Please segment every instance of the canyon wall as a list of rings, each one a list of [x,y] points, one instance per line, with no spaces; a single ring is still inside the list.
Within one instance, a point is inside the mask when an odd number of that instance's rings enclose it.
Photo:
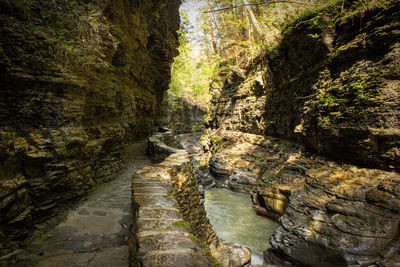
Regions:
[[[213,89],[212,94],[209,128],[231,130],[279,137],[305,145],[308,149],[336,160],[376,168],[399,171],[400,159],[399,143],[400,138],[399,89],[400,70],[399,61],[399,22],[392,17],[399,15],[398,1],[390,1],[383,7],[378,4],[363,7],[358,1],[352,1],[345,12],[341,12],[341,6],[337,5],[318,12],[304,15],[283,29],[283,37],[279,44],[270,51],[263,51],[247,65],[232,71],[221,88]]]
[[[336,5],[305,13],[283,29],[282,38],[277,46],[260,53],[247,64],[231,72],[221,88],[212,90],[211,110],[206,132],[202,140],[211,155],[209,162],[210,173],[233,190],[250,192],[257,212],[279,221],[281,225],[272,236],[270,242],[273,247],[263,254],[267,262],[280,265],[343,266],[379,265],[393,266],[400,261],[399,243],[400,201],[399,187],[400,149],[400,64],[400,23],[395,17],[400,16],[400,5],[398,1],[372,2],[365,5],[359,1],[341,1]]]
[[[206,107],[201,106],[196,103],[192,100],[181,97],[175,95],[167,92],[163,102],[161,105],[159,114],[156,123],[161,126],[166,126],[170,129],[176,134],[195,132],[201,132],[204,128],[204,118],[207,111]]]
[[[121,155],[126,143],[148,135],[154,126],[154,121],[170,79],[170,65],[177,54],[180,0],[156,1],[89,0],[85,1],[40,1],[24,0],[12,1],[0,0],[0,9],[0,118],[0,250],[7,254],[6,246],[11,247],[15,241],[23,240],[33,225],[46,219],[66,203],[81,198],[97,184],[114,179],[122,166]]]

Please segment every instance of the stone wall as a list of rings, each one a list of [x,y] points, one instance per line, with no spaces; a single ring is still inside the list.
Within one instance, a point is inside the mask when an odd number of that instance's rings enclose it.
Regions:
[[[148,135],[152,130],[158,107],[168,87],[170,76],[170,65],[177,54],[178,38],[176,31],[179,27],[179,0],[157,1],[133,0],[68,1],[64,0],[48,1],[19,0],[15,1],[0,0],[0,138],[0,251],[7,253],[4,249],[17,240],[23,240],[34,224],[43,221],[58,210],[61,205],[80,198],[98,183],[105,182],[115,178],[121,168],[121,154],[126,142]]]
[[[169,148],[170,154],[161,161],[164,161],[156,166],[163,166],[167,175],[162,175],[160,180],[167,179],[163,182],[167,182],[170,186],[171,192],[178,202],[180,210],[185,220],[189,222],[191,231],[200,239],[208,244],[215,242],[217,238],[206,215],[205,207],[202,203],[198,188],[197,181],[194,176],[194,172],[191,160],[188,153],[184,150],[172,148],[163,143],[161,139],[163,135],[159,133],[149,137],[149,147],[154,147],[155,149],[148,150],[148,153],[151,159],[159,160],[160,151]]]
[[[164,132],[157,132],[148,139],[148,142],[147,153],[152,161],[158,163],[162,162],[163,161],[169,156],[172,154],[176,153],[178,151],[177,149],[172,147],[173,141],[173,135],[171,131],[168,131]]]
[[[188,226],[186,222],[182,220],[182,216],[177,208],[179,206],[175,199],[168,192],[168,186],[162,184],[166,180],[158,179],[161,174],[163,177],[171,171],[166,167],[172,162],[168,160],[161,165],[149,166],[144,168],[136,173],[132,178],[133,224],[130,237],[130,244],[131,266],[211,266],[214,262],[203,246],[189,231],[192,225]]]
[[[170,193],[178,203],[178,208],[191,233],[207,247],[209,247],[211,255],[217,259],[222,266],[243,266],[250,261],[250,251],[246,248],[236,245],[220,241],[212,227],[207,217],[203,201],[199,193],[197,180],[194,169],[191,156],[184,150],[169,148],[175,153],[166,158],[163,162],[146,168],[142,171],[137,172],[141,176],[143,172],[148,177],[157,178],[168,187]],[[149,138],[149,143],[153,143],[152,147],[157,146],[161,148],[149,150],[150,157],[154,150],[155,153],[166,146],[161,140],[162,135],[157,134]],[[140,240],[138,246],[131,246],[134,248],[140,247]],[[135,185],[131,188],[135,193]],[[135,240],[134,233],[131,240]],[[140,204],[139,206],[139,215],[140,213]]]

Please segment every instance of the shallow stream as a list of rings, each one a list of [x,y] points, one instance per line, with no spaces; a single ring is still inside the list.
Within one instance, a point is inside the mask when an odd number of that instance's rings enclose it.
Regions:
[[[252,264],[263,264],[263,251],[270,247],[269,242],[269,237],[278,226],[278,224],[264,217],[258,216],[252,208],[252,203],[249,195],[230,191],[225,189],[211,189],[206,191],[205,196],[205,205],[208,217],[212,225],[218,236],[231,243],[237,243],[243,246],[250,248],[252,252]]]

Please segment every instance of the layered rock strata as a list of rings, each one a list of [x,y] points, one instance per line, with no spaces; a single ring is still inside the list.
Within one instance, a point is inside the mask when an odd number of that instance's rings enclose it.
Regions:
[[[158,106],[167,90],[170,77],[170,65],[177,52],[178,41],[176,31],[179,27],[179,0],[157,1],[112,1],[108,0],[94,1],[36,1],[26,0],[12,1],[0,0],[0,7],[0,132],[0,251],[17,240],[23,240],[34,224],[44,220],[59,209],[61,204],[80,198],[97,184],[115,178],[121,168],[121,154],[125,143],[146,135],[152,130]]]
[[[270,263],[291,266],[295,264],[317,266],[396,266],[399,261],[399,199],[398,184],[400,180],[399,170],[400,124],[399,86],[400,70],[399,65],[400,23],[392,16],[400,14],[400,5],[398,1],[375,2],[345,1],[343,5],[332,5],[324,9],[306,13],[283,29],[283,37],[278,46],[255,57],[249,64],[231,72],[221,88],[212,91],[211,113],[207,133],[203,138],[206,150],[211,153],[209,164],[210,172],[225,185],[233,190],[251,192],[256,211],[280,221],[281,225],[271,237],[272,248],[265,252],[265,260]]]
[[[334,5],[322,10],[307,13],[287,26],[283,31],[283,37],[279,44],[270,51],[263,51],[246,65],[231,71],[221,88],[213,88],[208,128],[239,131],[249,133],[273,136],[303,144],[310,150],[333,159],[362,166],[399,171],[400,121],[399,93],[400,67],[399,63],[400,51],[400,23],[395,19],[400,13],[399,1],[388,1],[384,4],[371,2],[366,7],[359,1],[348,1],[342,9],[341,5]]]
[[[211,173],[218,179],[223,179],[231,190],[249,192],[252,196],[254,208],[258,214],[267,216],[280,222],[281,226],[275,231],[270,240],[272,248],[264,253],[266,262],[279,265],[307,264],[313,266],[341,266],[371,264],[381,264],[385,266],[391,266],[398,261],[399,245],[400,202],[399,193],[400,174],[381,170],[361,168],[353,165],[339,164],[309,152],[301,146],[276,138],[230,131],[208,131],[209,145],[205,147],[213,154],[209,163]],[[291,257],[282,262],[283,255]]]
[[[193,132],[201,132],[204,128],[204,119],[207,111],[206,107],[201,106],[194,102],[188,99],[176,96],[170,93],[166,93],[166,94],[160,108],[159,115],[157,119],[157,124],[162,125],[166,125],[176,134],[188,133]]]

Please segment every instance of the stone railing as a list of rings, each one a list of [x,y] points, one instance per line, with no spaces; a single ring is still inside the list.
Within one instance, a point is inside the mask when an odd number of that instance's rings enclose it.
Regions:
[[[157,162],[165,160],[161,163],[145,167],[134,175],[132,181],[133,207],[134,218],[130,241],[131,262],[133,266],[205,266],[213,264],[212,256],[219,261],[222,266],[243,266],[250,261],[250,251],[246,248],[236,245],[220,241],[206,216],[206,211],[198,190],[198,186],[190,156],[185,150],[176,149],[168,146],[161,140],[170,133],[159,133],[149,138],[148,151],[151,158]],[[203,245],[205,249],[200,249]],[[168,151],[170,155],[166,156]]]
[[[163,161],[169,156],[179,151],[177,149],[172,147],[174,141],[173,140],[173,135],[172,131],[165,131],[163,132],[158,132],[156,133],[152,136],[148,138],[148,145],[147,152],[153,162],[159,163]]]

